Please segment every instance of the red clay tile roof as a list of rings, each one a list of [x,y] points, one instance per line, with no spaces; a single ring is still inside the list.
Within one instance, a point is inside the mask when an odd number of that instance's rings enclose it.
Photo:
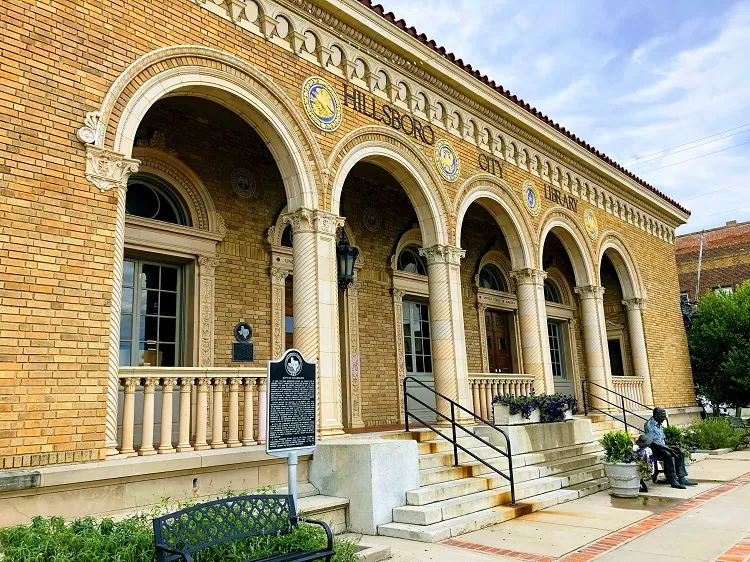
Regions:
[[[704,231],[704,250],[709,247],[714,247],[731,246],[737,244],[750,242],[750,221],[732,224]],[[699,251],[701,231],[700,232],[677,236],[675,240],[675,252],[679,253]]]
[[[434,40],[428,39],[425,34],[421,34],[412,26],[408,26],[402,18],[397,20],[393,12],[385,12],[383,6],[379,4],[373,5],[371,0],[356,0],[360,3],[421,42],[464,71],[510,100],[520,107],[566,136],[611,166],[686,214],[690,215],[690,211],[662,192],[627,170],[605,154],[599,151],[530,105],[490,79],[476,70],[469,64],[464,64],[462,59],[458,58],[452,53],[447,53],[445,48],[436,44]]]

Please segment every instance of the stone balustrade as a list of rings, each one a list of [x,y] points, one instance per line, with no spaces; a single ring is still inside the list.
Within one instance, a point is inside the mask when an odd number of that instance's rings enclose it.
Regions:
[[[644,379],[636,376],[624,376],[620,377],[612,377],[612,390],[626,397],[625,404],[625,408],[629,410],[640,410],[644,408],[640,404],[648,404],[644,398]],[[615,395],[614,399],[619,400]],[[614,401],[612,397],[610,400]]]
[[[530,374],[486,373],[469,373],[469,381],[473,398],[474,412],[485,420],[491,420],[493,416],[492,399],[499,394],[505,394],[515,396],[526,396],[532,393],[534,386],[534,376]]]
[[[122,409],[118,415],[119,454],[123,456],[166,454],[262,444],[266,438],[266,368],[182,368],[120,367],[119,374],[122,397]],[[255,432],[255,415],[257,411],[257,436]],[[155,442],[155,431],[158,427],[158,442]]]

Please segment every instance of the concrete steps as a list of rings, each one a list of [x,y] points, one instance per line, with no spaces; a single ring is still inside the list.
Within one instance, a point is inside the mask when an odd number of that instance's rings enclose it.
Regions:
[[[510,506],[512,499],[508,480],[466,452],[459,452],[459,465],[454,467],[453,445],[434,432],[425,430],[412,432],[413,438],[419,442],[420,488],[406,492],[407,505],[393,509],[393,522],[378,526],[378,534],[392,537],[427,542],[436,542],[508,520],[531,512],[597,492],[608,487],[601,462],[602,451],[598,441],[588,442],[514,455],[513,459],[516,503]],[[508,460],[491,447],[486,446],[476,439],[467,436],[459,440],[470,452],[500,471],[507,472]],[[616,423],[597,419],[598,429],[603,432],[611,430]]]

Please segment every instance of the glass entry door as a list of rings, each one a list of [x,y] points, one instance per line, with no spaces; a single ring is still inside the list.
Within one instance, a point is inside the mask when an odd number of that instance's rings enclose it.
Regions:
[[[434,378],[432,360],[428,303],[403,301],[404,358],[407,376],[412,376],[434,390]],[[435,409],[435,395],[420,385],[410,381],[407,385],[408,392],[429,406]],[[435,414],[410,397],[409,403],[409,411],[424,421],[435,422]]]
[[[567,363],[563,332],[564,325],[562,322],[548,321],[548,331],[552,368],[554,385],[554,389],[556,393],[567,395],[574,395],[573,384],[567,371]]]

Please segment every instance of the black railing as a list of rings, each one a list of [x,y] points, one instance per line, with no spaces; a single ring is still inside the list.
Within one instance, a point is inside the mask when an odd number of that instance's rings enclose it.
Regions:
[[[642,408],[649,411],[650,407],[613,390],[592,381],[582,381],[581,386],[582,393],[584,414],[587,416],[590,410],[595,411],[610,417],[619,422],[623,423],[626,431],[633,425],[628,423],[628,415],[639,418],[645,422],[649,420],[626,407],[626,401]],[[622,415],[622,419],[618,418],[612,411],[599,408],[590,403],[592,398],[615,407]],[[608,398],[604,398],[586,389],[587,384],[592,385],[606,392]],[[608,400],[613,394],[616,398],[615,399],[619,404]],[[587,395],[589,399],[587,402]],[[669,424],[667,419],[667,426]]]
[[[515,493],[513,473],[511,446],[509,436],[503,430],[440,393],[413,377],[407,376],[403,382],[405,430],[409,432],[409,421],[410,417],[431,430],[439,436],[453,444],[454,465],[459,467],[459,449],[509,482],[511,494],[511,503],[515,505]],[[494,451],[507,458],[508,464],[508,470],[507,474],[492,465],[459,443],[457,435],[457,428],[461,429],[469,436],[474,438]],[[474,419],[497,431],[504,437],[507,450],[504,451],[476,434],[465,427],[456,420],[456,408],[469,415]],[[408,380],[418,384],[450,404],[450,417],[427,404],[409,392],[407,385]],[[451,427],[451,437],[445,434],[417,416],[409,408],[409,399],[415,401],[432,412],[437,416],[450,423]]]

